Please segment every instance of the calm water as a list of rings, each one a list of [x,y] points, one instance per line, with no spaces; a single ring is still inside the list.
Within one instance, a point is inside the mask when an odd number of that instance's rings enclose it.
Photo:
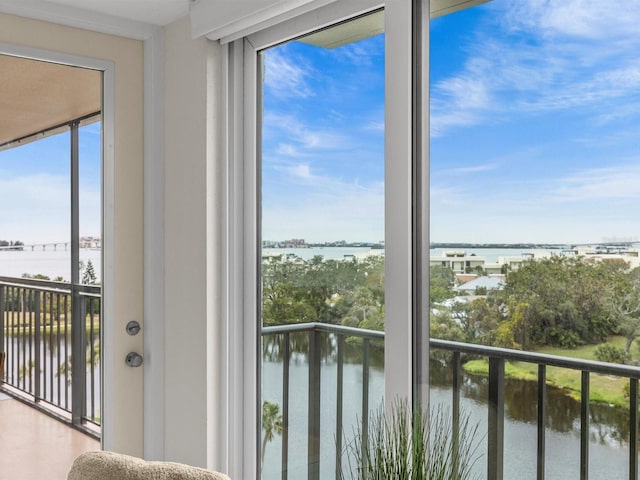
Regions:
[[[0,250],[0,276],[7,276],[20,277],[26,273],[33,275],[42,274],[53,278],[60,276],[68,280],[70,276],[70,251],[66,251],[60,246],[56,252],[49,247],[46,251],[39,249],[33,251],[29,248],[23,251],[8,251]],[[384,255],[384,250],[361,247],[327,247],[323,248],[280,248],[262,249],[265,254],[280,255],[292,254],[307,260],[319,255],[327,259],[344,259],[353,256],[360,258],[369,255]],[[497,262],[499,256],[519,256],[532,250],[520,249],[465,249],[468,255],[473,254],[484,258],[488,262]],[[80,259],[85,262],[91,259],[98,279],[101,274],[101,251],[92,249],[80,249]],[[434,257],[440,256],[443,251],[452,249],[431,249],[430,254]]]
[[[0,276],[21,277],[24,273],[32,275],[40,274],[45,275],[53,279],[58,276],[62,277],[66,280],[70,280],[71,264],[71,254],[70,250],[65,251],[63,247],[59,246],[57,251],[53,251],[50,246],[44,251],[40,248],[33,251],[29,248],[22,251],[12,251],[0,250]],[[91,259],[98,282],[101,278],[101,250],[89,249],[80,249],[80,260],[86,263]]]
[[[505,396],[505,426],[504,479],[536,479],[537,406],[535,402],[537,387],[536,382],[507,381]],[[580,450],[578,430],[580,422],[580,404],[555,389],[548,387],[548,416],[546,424],[546,478],[553,480],[579,479]],[[628,479],[628,417],[626,413],[606,406],[592,404],[590,442],[590,479]],[[307,391],[308,365],[301,355],[293,360],[290,369],[289,478],[307,478]],[[322,418],[320,479],[334,478],[335,467],[336,365],[329,361],[322,365],[321,394]],[[482,456],[473,471],[482,479],[486,478],[487,379],[465,376],[461,402],[463,408],[469,415],[472,423],[479,425]],[[356,427],[361,411],[362,367],[358,364],[350,363],[344,365],[344,431],[347,435]],[[266,360],[263,364],[263,399],[282,405],[282,362]],[[431,372],[431,405],[441,404],[451,406],[450,372],[440,369]],[[263,476],[264,480],[280,480],[281,437],[277,435],[267,447]],[[381,404],[384,387],[383,372],[379,367],[370,370],[370,405]]]

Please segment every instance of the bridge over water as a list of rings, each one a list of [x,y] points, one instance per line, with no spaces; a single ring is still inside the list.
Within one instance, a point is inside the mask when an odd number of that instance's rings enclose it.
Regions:
[[[0,250],[29,250],[33,251],[42,249],[42,251],[51,250],[55,251],[59,248],[66,251],[69,247],[71,242],[53,242],[49,243],[43,243],[24,245],[20,245],[0,246]]]

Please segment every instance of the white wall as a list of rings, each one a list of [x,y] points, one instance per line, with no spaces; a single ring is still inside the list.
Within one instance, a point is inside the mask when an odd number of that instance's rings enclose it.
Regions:
[[[214,379],[215,329],[220,319],[216,283],[221,274],[217,266],[219,207],[219,136],[220,124],[216,122],[220,101],[220,71],[222,47],[204,38],[192,40],[189,21],[185,18],[166,27],[165,38],[165,292],[165,459],[216,469],[214,440],[216,407],[214,398],[219,388]]]
[[[153,459],[164,459],[224,470],[225,432],[217,427],[224,388],[215,372],[222,362],[220,354],[221,331],[220,283],[223,276],[220,258],[222,170],[220,162],[222,121],[221,72],[223,46],[204,38],[192,39],[189,21],[185,18],[167,26],[156,40],[164,38],[164,93],[160,95],[163,102],[165,127],[164,144],[164,223],[164,342],[145,350],[145,365],[163,372],[162,408],[153,409],[154,397],[144,400],[151,413],[142,411],[143,368],[133,369],[123,365],[126,352],[143,350],[143,336],[129,337],[124,328],[129,320],[143,318],[143,56],[143,42],[96,33],[8,15],[0,14],[0,42],[10,43],[112,61],[115,65],[115,235],[114,239],[115,311],[112,327],[114,333],[113,350],[114,368],[120,372],[110,396],[116,405],[114,418],[104,418],[105,429],[114,432],[106,448],[142,457],[146,441]],[[155,432],[158,438],[144,438],[143,418],[155,425],[146,432]],[[150,330],[158,319],[152,316],[146,319]],[[147,385],[146,393],[159,394]]]

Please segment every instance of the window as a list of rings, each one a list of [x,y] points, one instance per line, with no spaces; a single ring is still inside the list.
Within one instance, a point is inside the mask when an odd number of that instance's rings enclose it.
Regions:
[[[285,50],[291,46],[287,42],[332,26],[380,10],[380,2],[360,0],[351,2],[340,2],[315,10],[313,14],[288,21],[235,42],[229,48],[230,63],[228,73],[229,86],[243,85],[242,92],[231,88],[230,123],[236,138],[228,147],[231,157],[228,173],[229,216],[231,232],[225,248],[229,262],[229,318],[243,318],[242,328],[232,322],[228,324],[235,342],[229,348],[229,354],[238,360],[229,365],[243,365],[243,381],[230,373],[231,388],[242,392],[243,405],[229,403],[233,425],[256,426],[242,430],[242,446],[244,457],[233,459],[236,477],[260,475],[260,449],[263,439],[261,421],[263,402],[261,392],[262,334],[270,333],[261,324],[262,297],[258,295],[262,286],[262,241],[293,240],[300,239],[300,234],[264,239],[262,228],[262,208],[261,198],[263,175],[258,159],[264,160],[262,109],[269,110],[268,98],[262,98],[260,55],[268,59],[270,48],[283,44]],[[416,375],[415,364],[423,364],[414,352],[414,249],[416,240],[411,207],[415,190],[412,180],[413,147],[412,116],[414,109],[412,82],[413,77],[411,5],[398,1],[385,9],[384,49],[386,53],[384,63],[384,113],[376,112],[378,120],[384,114],[384,236],[380,238],[364,238],[360,240],[377,243],[384,239],[384,300],[385,316],[384,369],[395,373],[384,378],[384,398],[413,398]],[[320,472],[331,476],[336,453],[324,449],[321,441],[320,446],[311,445],[311,456],[307,452],[303,461],[309,478],[320,478]],[[282,438],[276,434],[271,442],[267,441],[265,457],[278,456],[281,452]],[[319,172],[310,169],[288,170],[302,178]],[[281,473],[282,460],[270,459],[269,468]],[[304,432],[310,420],[296,418]],[[279,403],[284,397],[279,394],[268,401]],[[345,235],[334,239],[347,241],[354,237]],[[321,378],[320,385],[336,390]],[[272,123],[267,128],[282,128],[280,123]],[[344,134],[355,125],[344,124]],[[318,408],[313,406],[307,412],[317,413]],[[265,195],[270,192],[267,177]],[[367,135],[373,135],[374,129],[370,128]],[[350,265],[348,261],[335,264]],[[383,168],[376,166],[379,175]],[[359,55],[350,55],[357,61]]]
[[[477,255],[466,263],[468,275],[431,269],[432,287],[437,284],[439,296],[432,295],[432,334],[440,338],[578,358],[634,363],[638,349],[624,349],[635,343],[637,321],[630,314],[638,300],[638,221],[627,213],[638,209],[636,172],[638,168],[637,105],[640,98],[637,55],[640,35],[631,25],[638,20],[636,3],[629,3],[629,16],[590,2],[518,2],[497,0],[431,21],[431,212],[432,264],[437,266],[446,252],[465,250],[466,255]],[[590,375],[590,438],[581,436],[581,429],[580,370],[548,368],[547,381],[566,390],[546,389],[546,453],[546,475],[555,478],[575,477],[581,469],[580,447],[590,455],[585,461],[592,477],[629,477],[629,461],[637,463],[628,415],[630,382],[626,377]],[[535,364],[511,371],[505,386],[504,477],[535,478],[539,453],[534,442],[523,440],[537,436],[537,386]],[[485,402],[486,360],[466,364],[464,403],[482,423],[486,421]],[[450,371],[432,368],[432,399],[451,397]]]
[[[342,437],[349,438],[359,419],[382,406],[384,387],[384,79],[384,15],[382,11],[359,17],[259,52],[262,86],[260,186],[261,235],[262,411],[261,471],[264,479],[283,478],[283,473],[299,479],[316,466],[320,479],[335,475],[337,462],[342,462]],[[355,329],[375,330],[381,333],[358,336]]]

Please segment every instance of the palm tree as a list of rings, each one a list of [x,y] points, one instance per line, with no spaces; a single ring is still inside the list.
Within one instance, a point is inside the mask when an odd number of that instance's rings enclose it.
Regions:
[[[265,450],[268,443],[273,440],[275,434],[281,435],[283,430],[283,418],[280,412],[278,404],[267,401],[263,402],[262,417],[262,428],[264,431],[261,453],[261,470],[264,463]]]

